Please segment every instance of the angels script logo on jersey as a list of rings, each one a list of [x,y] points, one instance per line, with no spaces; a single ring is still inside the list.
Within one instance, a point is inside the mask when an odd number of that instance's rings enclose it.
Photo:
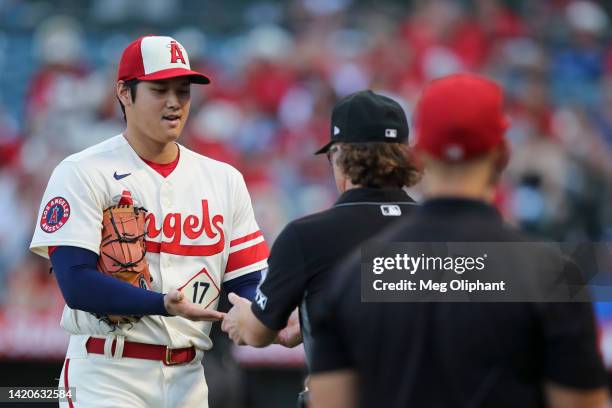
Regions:
[[[210,256],[222,252],[225,244],[224,234],[222,226],[224,218],[219,213],[211,217],[208,205],[208,200],[203,199],[201,202],[201,216],[190,214],[183,219],[184,214],[180,213],[168,213],[159,227],[157,225],[156,219],[154,214],[148,213],[145,220],[147,236],[146,244],[148,252],[157,253],[163,252],[176,255],[193,256]],[[183,235],[190,240],[195,240],[201,237],[204,233],[210,239],[218,238],[213,244],[203,245],[195,245],[181,244],[181,239]],[[161,242],[148,241],[159,236],[162,233],[162,238]]]

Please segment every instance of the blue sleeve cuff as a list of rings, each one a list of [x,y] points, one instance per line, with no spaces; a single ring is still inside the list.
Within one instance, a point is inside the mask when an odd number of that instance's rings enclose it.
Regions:
[[[232,292],[242,297],[253,301],[255,297],[256,289],[261,279],[261,271],[256,271],[251,273],[250,273],[228,281],[223,284],[223,289],[228,293]]]

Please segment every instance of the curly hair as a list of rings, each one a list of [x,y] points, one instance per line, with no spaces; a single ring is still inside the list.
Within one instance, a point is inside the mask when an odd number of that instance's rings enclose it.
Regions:
[[[417,183],[422,177],[422,169],[415,163],[408,145],[396,143],[371,142],[354,144],[348,143],[339,144],[339,153],[336,159],[336,163],[353,184],[372,188],[393,187],[400,188],[405,186],[410,187]]]

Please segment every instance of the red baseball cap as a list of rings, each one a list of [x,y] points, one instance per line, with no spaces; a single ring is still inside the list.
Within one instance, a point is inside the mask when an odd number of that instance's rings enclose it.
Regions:
[[[416,139],[416,148],[444,161],[457,162],[470,159],[493,150],[505,140],[504,133],[508,126],[508,121],[503,111],[503,91],[496,83],[484,77],[473,74],[454,74],[432,81],[424,90],[417,105],[415,115]]]
[[[191,70],[187,51],[180,43],[171,37],[165,36],[143,36],[129,44],[124,51],[119,64],[117,80],[125,80],[137,79],[145,81],[153,81],[186,76],[190,77],[191,82],[201,84],[210,84],[210,79],[201,73]]]

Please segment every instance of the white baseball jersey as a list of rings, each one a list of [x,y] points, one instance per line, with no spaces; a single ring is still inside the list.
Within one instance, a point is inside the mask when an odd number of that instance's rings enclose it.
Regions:
[[[100,253],[102,210],[118,203],[121,197],[131,197],[135,205],[144,207],[148,212],[146,219],[146,255],[153,280],[152,290],[165,293],[174,288],[182,290],[188,300],[216,310],[222,283],[267,267],[268,248],[255,220],[249,195],[241,174],[231,166],[195,153],[179,145],[180,153],[178,165],[166,179],[144,162],[135,152],[121,134],[64,159],[53,172],[44,195],[30,249],[43,257],[48,257],[48,246],[76,246]],[[209,336],[211,322],[195,322],[179,317],[145,316],[132,327],[128,324],[119,326],[111,334],[126,336],[126,340],[179,347],[193,346],[206,350],[213,346]],[[65,306],[60,325],[70,333],[103,336],[110,334],[113,328],[87,312],[71,309]]]

